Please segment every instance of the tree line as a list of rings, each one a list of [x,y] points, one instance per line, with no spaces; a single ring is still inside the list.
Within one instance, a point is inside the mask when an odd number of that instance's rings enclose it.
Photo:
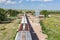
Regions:
[[[19,14],[23,14],[23,12],[33,14],[31,15],[35,15],[35,11],[33,10],[18,10],[6,9],[0,8],[0,21],[3,21],[7,20],[8,17],[13,17],[18,15]],[[43,14],[45,18],[48,17],[49,14],[60,14],[60,11],[50,11],[46,10],[42,10],[41,9],[40,14]]]
[[[41,13],[39,14],[43,14],[45,18],[48,17],[49,14],[60,14],[60,11],[51,11],[53,10],[49,11],[47,10],[43,10],[39,12]]]
[[[19,14],[23,14],[25,11],[25,13],[29,13],[33,15],[34,15],[35,11],[33,10],[18,10],[6,9],[0,8],[0,21],[4,21],[8,19],[8,17],[14,17],[18,15]]]
[[[0,8],[0,21],[4,21],[7,20],[8,16],[10,17],[13,16],[17,16],[19,13],[20,12],[16,10],[8,9],[8,10]]]

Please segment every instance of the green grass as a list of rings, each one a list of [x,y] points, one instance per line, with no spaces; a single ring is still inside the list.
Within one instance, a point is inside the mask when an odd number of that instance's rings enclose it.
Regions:
[[[15,38],[17,31],[19,24],[20,20],[16,20],[18,19],[15,20],[11,23],[4,24],[0,24],[0,40],[15,40]]]
[[[43,33],[44,33],[48,35],[48,40],[60,40],[60,14],[58,15],[54,14],[56,15],[52,15],[52,17],[44,19],[41,21],[40,20],[41,27],[42,25]]]

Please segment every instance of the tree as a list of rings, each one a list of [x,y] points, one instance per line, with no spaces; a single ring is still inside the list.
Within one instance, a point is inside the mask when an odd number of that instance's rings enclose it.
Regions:
[[[34,15],[35,11],[33,10],[27,10],[26,13],[30,13],[30,14]]]
[[[43,10],[39,13],[42,14],[44,15],[44,17],[48,17],[49,12],[47,10]]]
[[[8,12],[9,15],[12,16],[17,16],[18,13],[19,15],[19,12],[18,11],[9,9]]]
[[[7,17],[5,12],[6,12],[4,9],[0,8],[0,21],[2,21],[6,20]]]

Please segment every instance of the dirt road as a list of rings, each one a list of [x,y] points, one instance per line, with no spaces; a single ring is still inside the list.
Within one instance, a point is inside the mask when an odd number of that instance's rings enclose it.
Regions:
[[[34,31],[35,34],[36,32],[36,34],[39,39],[40,40],[47,40],[46,37],[47,39],[47,35],[42,33],[42,29],[39,22],[40,21],[39,18],[36,17],[31,15],[27,15],[31,17],[28,17],[31,24]]]

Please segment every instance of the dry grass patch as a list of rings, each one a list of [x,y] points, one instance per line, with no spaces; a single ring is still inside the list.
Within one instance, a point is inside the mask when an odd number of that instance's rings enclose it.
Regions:
[[[0,40],[14,40],[15,38],[16,33],[19,25],[19,20],[17,20],[19,19],[15,20],[11,23],[5,24],[0,24]]]

